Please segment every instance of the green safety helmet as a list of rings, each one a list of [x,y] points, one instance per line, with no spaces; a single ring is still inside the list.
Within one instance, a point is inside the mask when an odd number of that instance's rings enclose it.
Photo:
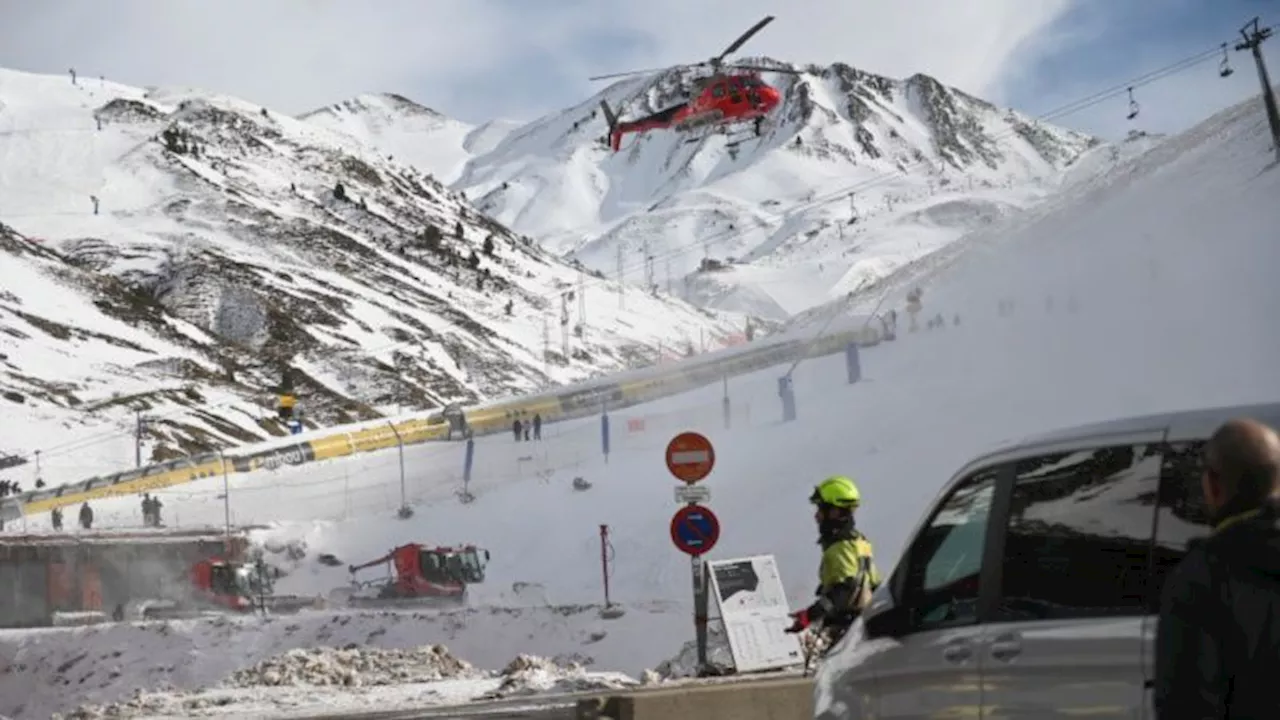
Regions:
[[[810,499],[811,503],[832,506],[837,508],[853,510],[860,505],[860,493],[856,485],[850,478],[843,476],[833,476],[824,480],[816,486]]]

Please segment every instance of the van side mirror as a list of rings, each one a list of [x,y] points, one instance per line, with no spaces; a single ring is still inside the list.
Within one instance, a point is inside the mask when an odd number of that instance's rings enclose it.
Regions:
[[[889,604],[876,612],[869,614],[864,618],[864,632],[866,638],[897,637],[904,633],[907,617],[906,608]]]

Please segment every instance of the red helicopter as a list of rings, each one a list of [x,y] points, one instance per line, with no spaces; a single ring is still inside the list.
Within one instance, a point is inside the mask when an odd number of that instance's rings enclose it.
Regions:
[[[775,19],[768,15],[745,32],[718,56],[706,61],[682,67],[710,66],[712,75],[696,79],[690,99],[635,120],[621,120],[605,100],[601,104],[609,129],[609,144],[614,152],[619,151],[622,138],[625,134],[660,129],[672,129],[681,133],[712,126],[726,126],[744,122],[753,122],[755,135],[760,136],[763,119],[780,104],[781,92],[759,79],[759,72],[800,74],[797,70],[740,64],[727,66],[727,72],[722,69],[724,58],[737,50],[749,39]],[[662,72],[672,68],[665,68],[611,74],[589,78],[593,81],[642,74]]]

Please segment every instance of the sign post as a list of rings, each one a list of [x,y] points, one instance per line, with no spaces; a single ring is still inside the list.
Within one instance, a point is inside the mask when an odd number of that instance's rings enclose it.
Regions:
[[[710,500],[710,489],[695,485],[707,477],[714,467],[715,455],[711,442],[703,435],[693,432],[684,432],[673,438],[666,447],[666,463],[670,473],[685,485],[676,487],[675,500],[682,505],[673,516],[670,525],[670,534],[674,545],[682,552],[690,556],[694,604],[694,619],[699,674],[707,667],[709,589],[704,565],[700,557],[711,550],[718,541],[721,530],[719,520],[711,510],[700,503]]]

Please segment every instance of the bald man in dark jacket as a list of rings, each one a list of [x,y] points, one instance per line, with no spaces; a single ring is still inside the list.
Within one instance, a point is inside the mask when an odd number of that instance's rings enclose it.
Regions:
[[[1156,678],[1154,698],[1158,720],[1255,719],[1280,718],[1280,438],[1273,429],[1252,420],[1233,420],[1219,428],[1206,446],[1201,486],[1214,523],[1210,537],[1193,544],[1164,587],[1156,641]]]

